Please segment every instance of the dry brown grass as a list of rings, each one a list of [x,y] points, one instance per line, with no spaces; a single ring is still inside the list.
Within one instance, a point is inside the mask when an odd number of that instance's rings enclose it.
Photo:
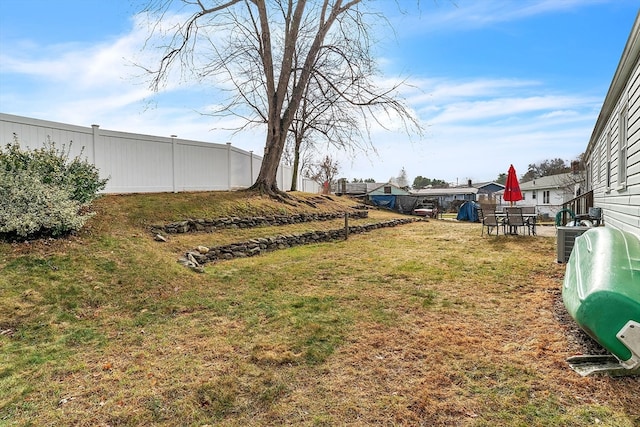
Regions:
[[[565,358],[583,350],[567,336],[568,326],[559,321],[555,311],[564,267],[555,263],[555,239],[551,237],[480,237],[480,225],[442,221],[420,222],[352,237],[347,241],[293,248],[256,257],[208,265],[204,274],[195,274],[174,263],[178,254],[195,245],[305,230],[310,224],[173,237],[165,244],[154,242],[146,227],[154,223],[223,214],[320,209],[303,204],[293,208],[263,200],[237,199],[237,194],[201,194],[109,197],[99,201],[97,217],[82,235],[63,241],[0,245],[0,330],[11,330],[0,337],[0,424],[12,425],[256,425],[592,426],[632,426],[640,424],[640,382],[637,378],[581,377],[569,370]],[[349,207],[353,202],[336,199],[326,204],[335,211]],[[313,229],[339,227],[339,222],[312,224]],[[394,216],[387,212],[371,212],[372,219]]]

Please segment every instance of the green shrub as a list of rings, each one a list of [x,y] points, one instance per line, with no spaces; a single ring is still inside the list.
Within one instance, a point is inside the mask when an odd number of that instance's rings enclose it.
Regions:
[[[71,147],[58,149],[53,142],[47,141],[42,148],[31,150],[22,150],[15,134],[13,143],[0,150],[0,231],[0,238],[27,238],[45,236],[60,236],[80,229],[91,215],[88,211],[88,205],[98,196],[98,192],[105,188],[107,179],[100,179],[97,168],[78,156],[70,160],[69,152]]]

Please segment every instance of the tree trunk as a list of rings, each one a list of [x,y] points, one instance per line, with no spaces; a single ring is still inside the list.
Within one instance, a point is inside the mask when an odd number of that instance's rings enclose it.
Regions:
[[[294,150],[294,158],[292,176],[291,191],[297,191],[297,183],[299,171],[300,155],[300,150],[301,142],[297,136],[296,138]]]
[[[298,177],[297,164],[297,158],[294,162],[292,173],[291,186],[291,191],[297,191],[297,183]]]
[[[273,129],[271,125],[268,126],[270,127],[265,147],[265,152],[259,173],[255,183],[248,189],[272,196],[282,197],[285,193],[278,188],[277,179],[277,172],[284,147],[284,141],[286,137],[286,132],[281,132],[277,129]]]

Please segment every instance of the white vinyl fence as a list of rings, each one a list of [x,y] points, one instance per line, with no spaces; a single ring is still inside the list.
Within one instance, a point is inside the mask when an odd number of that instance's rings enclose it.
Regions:
[[[102,178],[110,178],[103,193],[168,192],[231,190],[246,188],[252,185],[260,170],[262,157],[232,146],[231,143],[219,144],[165,137],[129,133],[100,129],[98,125],[84,127],[0,113],[0,143],[2,147],[13,141],[15,133],[22,148],[39,148],[49,139],[58,146],[71,144],[70,156],[74,157],[81,154],[99,169]],[[281,164],[278,170],[277,180],[279,189],[287,190],[291,188],[292,168]],[[305,179],[298,179],[298,190],[316,193],[320,191],[318,183]]]

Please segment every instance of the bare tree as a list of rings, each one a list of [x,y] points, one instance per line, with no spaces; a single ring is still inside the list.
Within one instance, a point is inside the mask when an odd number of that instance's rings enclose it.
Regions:
[[[406,107],[396,98],[398,86],[380,90],[374,83],[371,71],[375,68],[371,53],[370,20],[384,17],[368,11],[368,0],[215,0],[149,0],[145,9],[150,15],[153,24],[150,39],[154,35],[164,36],[162,44],[163,54],[156,69],[146,69],[151,75],[151,87],[156,91],[165,83],[170,70],[175,66],[199,79],[221,78],[229,91],[229,98],[213,115],[240,117],[246,124],[238,129],[257,124],[266,125],[266,137],[263,161],[256,181],[251,188],[268,194],[282,196],[277,186],[276,175],[288,135],[296,118],[302,102],[308,98],[310,83],[313,88],[313,99],[329,99],[331,108],[348,105],[358,107],[361,114],[369,116],[383,124],[379,110],[403,121],[407,128],[417,124]],[[177,3],[181,4],[180,12],[189,14],[163,33],[160,23],[174,10]],[[308,131],[304,128],[299,128],[303,136]]]
[[[581,195],[588,189],[587,173],[584,161],[584,153],[580,153],[575,160],[571,161],[570,172],[565,177],[560,184],[563,187],[566,194],[570,194],[574,197]]]
[[[313,152],[319,151],[318,145],[323,141],[327,144],[339,148],[349,148],[349,142],[359,141],[358,124],[346,108],[340,115],[337,107],[339,103],[338,94],[318,93],[317,81],[313,78],[302,101],[291,126],[287,142],[292,156],[292,172],[291,190],[296,190],[298,173],[303,171],[306,159],[313,156]]]
[[[356,40],[346,35],[337,39],[331,47],[321,50],[300,105],[293,120],[289,135],[289,141],[294,155],[292,185],[292,189],[296,189],[299,152],[304,148],[308,151],[320,151],[318,145],[322,143],[342,151],[350,152],[376,150],[370,138],[370,130],[374,123],[385,129],[387,127],[382,118],[399,118],[407,133],[421,133],[422,128],[400,101],[397,93],[402,83],[397,83],[386,89],[377,88],[372,82],[372,78],[379,74],[374,62],[370,58],[370,40],[368,36]]]
[[[302,137],[300,136],[301,134],[292,129],[289,134],[283,153],[283,163],[291,167],[292,175],[291,190],[296,192],[297,188],[298,176],[306,176],[310,166],[312,164],[316,161],[316,156],[315,145],[311,140],[309,144],[305,144]]]
[[[399,174],[396,178],[396,182],[398,186],[398,187],[405,188],[409,188],[409,182],[408,175],[404,167],[402,167],[402,168],[399,173]]]
[[[573,197],[580,195],[586,190],[586,171],[583,158],[585,153],[582,153],[568,165],[563,159],[558,158],[545,160],[535,164],[530,164],[527,172],[522,177],[521,181],[524,182],[530,181],[538,178],[557,175],[556,184],[563,189],[565,195]]]
[[[537,178],[569,172],[570,171],[570,167],[566,165],[565,161],[559,157],[554,159],[547,159],[538,163],[530,164],[529,163],[527,172],[521,177],[521,181],[524,182],[530,181]]]
[[[326,155],[321,162],[310,165],[308,175],[309,178],[321,185],[330,185],[334,183],[339,171],[339,162],[333,159],[328,155]]]

